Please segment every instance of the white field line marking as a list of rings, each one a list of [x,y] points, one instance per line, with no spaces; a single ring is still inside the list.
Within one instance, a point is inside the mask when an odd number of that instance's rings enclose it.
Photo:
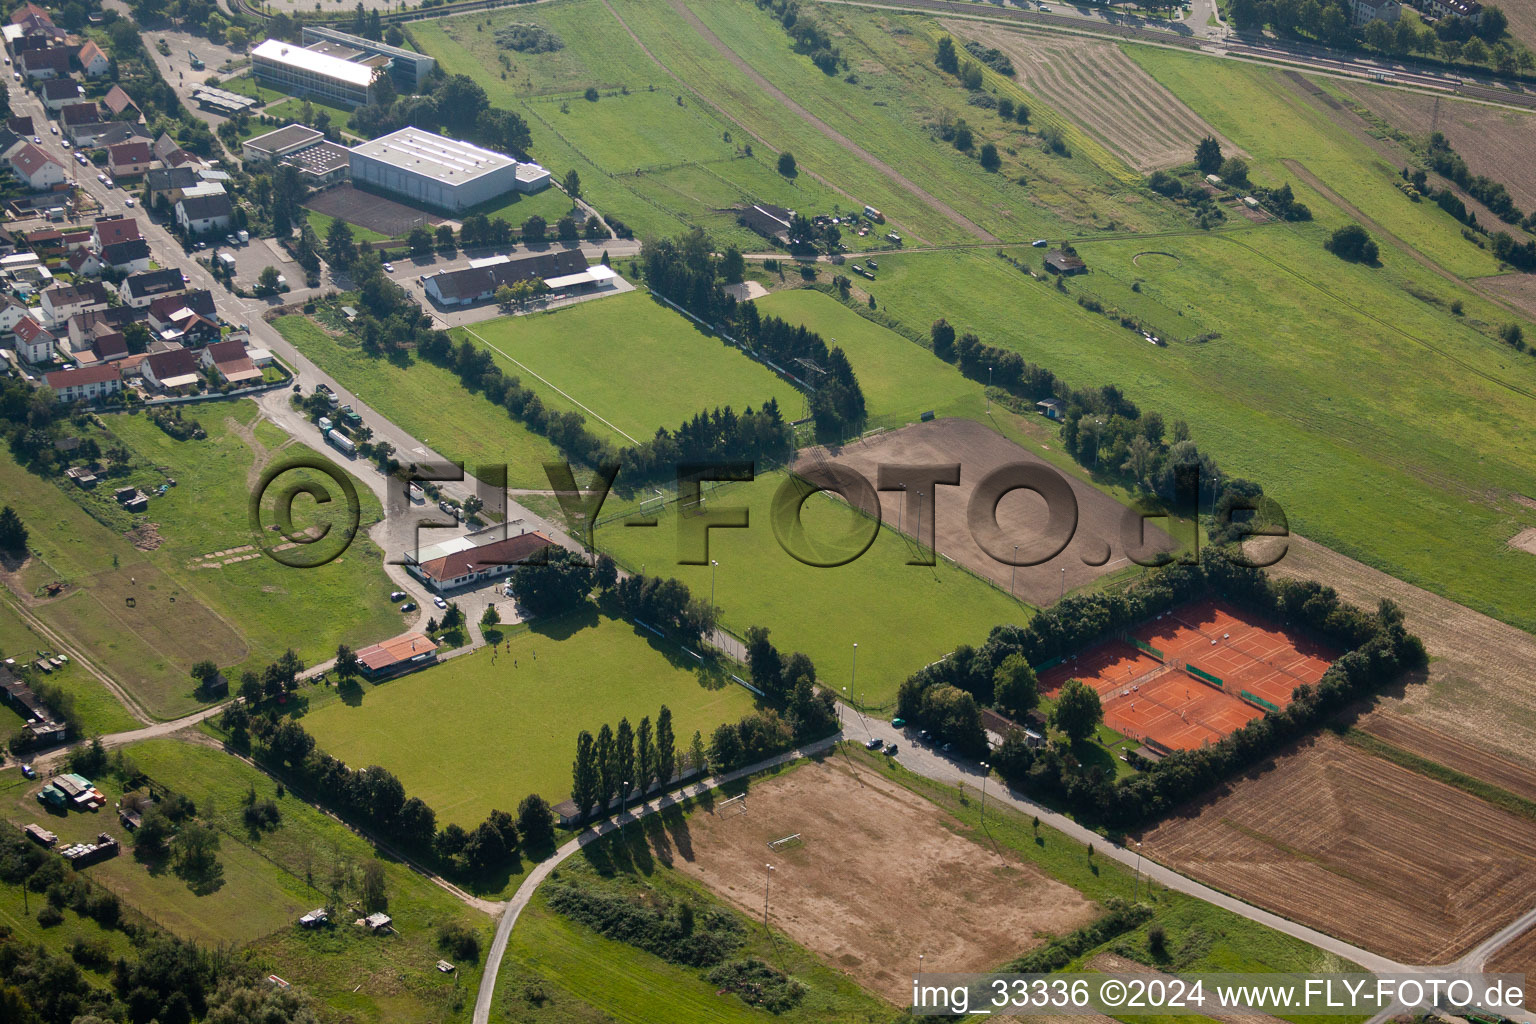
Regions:
[[[641,443],[635,438],[536,372],[498,347],[489,342],[468,326],[463,326],[463,330],[475,338],[482,344],[506,358],[566,399],[637,446]]]

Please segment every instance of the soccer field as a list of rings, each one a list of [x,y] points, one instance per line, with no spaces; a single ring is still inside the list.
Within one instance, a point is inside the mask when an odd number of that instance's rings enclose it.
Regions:
[[[686,750],[696,729],[707,738],[717,724],[736,720],[753,709],[752,695],[723,674],[699,670],[691,656],[622,620],[597,615],[594,608],[587,623],[566,619],[515,635],[495,653],[489,647],[411,676],[369,687],[359,703],[333,702],[303,719],[321,749],[352,765],[381,764],[399,777],[409,794],[421,797],[437,814],[439,823],[478,824],[494,808],[512,812],[526,794],[537,791],[554,805],[569,796],[571,763],[578,733],[629,717],[632,727],[667,704],[672,712],[678,749]]]
[[[503,371],[539,393],[546,406],[582,413],[592,431],[607,434],[617,447],[651,439],[659,427],[673,429],[699,412],[729,405],[739,413],[748,405],[758,409],[769,397],[777,400],[786,419],[799,417],[803,401],[796,389],[767,368],[644,293],[633,292],[541,314],[503,318],[454,332],[468,331],[473,340],[489,348]]]

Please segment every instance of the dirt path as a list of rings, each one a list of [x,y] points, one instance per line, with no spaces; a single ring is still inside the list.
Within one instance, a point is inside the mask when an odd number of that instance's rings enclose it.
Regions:
[[[943,215],[958,227],[986,242],[997,242],[998,238],[979,226],[811,113],[773,85],[719,38],[680,0],[671,0],[672,7],[696,32],[722,56],[727,59],[769,96],[796,116],[848,152],[878,171],[900,187]]]
[[[1149,966],[1114,953],[1103,953],[1093,958],[1086,966],[1090,969],[1110,974],[1133,975],[1148,975],[1167,981],[1173,977]],[[1230,1024],[1284,1024],[1281,1018],[1262,1013],[1238,1013],[1230,1011],[1213,1011],[1208,1014],[1212,1019]]]
[[[1270,572],[1297,579],[1313,579],[1333,587],[1347,601],[1372,609],[1382,597],[1392,598],[1404,612],[1407,628],[1422,638],[1432,659],[1425,684],[1410,684],[1401,696],[1382,698],[1382,707],[1452,737],[1464,737],[1497,750],[1501,756],[1522,765],[1536,766],[1536,637],[1358,562],[1303,537],[1291,535],[1287,554]]]
[[[123,706],[131,716],[145,723],[154,722],[153,718],[135,698],[87,657],[81,656],[81,646],[68,641],[57,631],[45,623],[26,607],[27,599],[13,584],[14,577],[4,573],[6,589],[17,598],[14,602],[0,596],[0,606],[9,606],[17,616],[61,650],[67,652],[73,660],[103,684],[106,688]]]

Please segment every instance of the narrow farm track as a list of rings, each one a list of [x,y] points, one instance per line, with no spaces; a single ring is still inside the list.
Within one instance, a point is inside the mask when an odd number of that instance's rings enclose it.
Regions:
[[[81,646],[48,625],[25,607],[22,601],[0,598],[0,604],[11,608],[18,617],[61,649],[105,686],[108,691],[119,701],[132,717],[147,725],[156,721],[137,699],[88,658],[79,654]]]
[[[967,232],[987,242],[997,243],[996,237],[927,191],[808,111],[763,77],[757,70],[713,33],[681,0],[671,0],[672,8],[705,41],[749,78],[757,87],[796,116],[848,152],[877,171]]]

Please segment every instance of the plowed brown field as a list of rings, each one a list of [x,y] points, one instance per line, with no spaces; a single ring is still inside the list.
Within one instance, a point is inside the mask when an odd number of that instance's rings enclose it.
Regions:
[[[1255,904],[1403,962],[1433,964],[1452,961],[1536,902],[1536,823],[1510,815],[1471,796],[1350,747],[1329,733],[1302,743],[1231,784],[1214,797],[1168,820],[1143,837],[1147,852],[1161,862]]]
[[[1144,173],[1190,162],[1197,142],[1206,135],[1217,136],[1225,153],[1247,154],[1215,130],[1123,53],[1117,45],[1108,42],[1015,31],[971,21],[943,21],[943,25],[959,39],[972,39],[1007,53],[1015,67],[1019,84],[1089,131],[1131,167]]]

